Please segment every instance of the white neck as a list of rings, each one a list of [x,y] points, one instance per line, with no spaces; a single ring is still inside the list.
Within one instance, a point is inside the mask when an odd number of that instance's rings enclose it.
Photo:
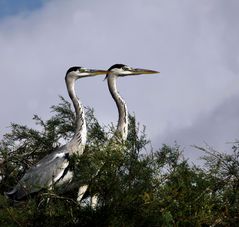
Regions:
[[[118,92],[116,82],[117,76],[113,74],[109,74],[108,77],[108,87],[111,94],[117,106],[118,110],[118,114],[119,118],[118,117],[117,133],[120,133],[121,136],[124,141],[127,139],[128,131],[128,114],[127,107],[125,102]]]
[[[75,81],[77,80],[71,77],[66,77],[66,83],[69,95],[73,103],[76,115],[76,119],[75,123],[76,123],[75,133],[72,139],[69,144],[71,147],[71,153],[73,153],[77,152],[80,154],[82,154],[83,153],[86,142],[86,136],[87,132],[86,125],[85,117],[84,108],[80,101],[77,97],[75,91]]]

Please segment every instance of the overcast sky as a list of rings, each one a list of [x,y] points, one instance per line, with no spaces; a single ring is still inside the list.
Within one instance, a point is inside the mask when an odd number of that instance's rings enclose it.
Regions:
[[[34,0],[8,1],[0,0],[0,73],[1,77],[0,90],[1,115],[0,120],[0,136],[7,132],[10,122],[14,122],[34,126],[32,119],[33,114],[38,114],[45,119],[49,118],[50,111],[49,107],[59,101],[58,94],[68,98],[64,80],[66,70],[71,66],[76,65],[92,68],[99,68],[106,69],[116,63],[123,63],[133,67],[141,67],[161,71],[159,75],[148,75],[136,77],[120,78],[118,84],[120,92],[127,102],[130,113],[135,113],[137,120],[147,127],[147,133],[152,142],[154,148],[158,149],[163,143],[172,144],[176,141],[185,149],[187,156],[195,159],[200,153],[189,146],[194,144],[201,145],[205,142],[221,151],[230,151],[230,143],[239,137],[239,29],[238,25],[239,17],[239,1],[235,0],[181,0],[123,0],[119,1],[109,0],[91,0],[87,1],[79,0]],[[76,85],[78,94],[84,105],[94,108],[100,123],[105,124],[117,121],[117,110],[109,94],[106,83],[102,76],[97,78],[90,78],[79,80]]]

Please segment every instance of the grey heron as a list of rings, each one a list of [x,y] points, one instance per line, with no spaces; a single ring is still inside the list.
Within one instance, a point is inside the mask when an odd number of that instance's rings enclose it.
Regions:
[[[111,95],[115,102],[118,110],[118,121],[116,130],[114,135],[111,139],[111,141],[119,142],[119,141],[123,142],[126,141],[128,134],[128,112],[126,103],[119,93],[117,87],[117,77],[134,76],[144,74],[155,74],[159,73],[158,71],[150,70],[149,69],[133,68],[123,64],[113,64],[107,71],[107,73],[105,79],[107,79],[108,87],[109,90]],[[81,193],[81,200],[88,198],[89,192],[89,190],[88,192],[90,186],[84,186],[84,191],[86,191],[83,196]],[[91,207],[95,207],[97,203],[97,196],[94,195],[91,199]],[[100,168],[95,175],[94,177],[98,176],[100,172]]]
[[[28,170],[23,176],[14,188],[10,191],[5,193],[5,195],[14,200],[20,200],[30,194],[38,192],[43,189],[50,188],[54,185],[60,186],[64,183],[68,183],[71,181],[73,173],[69,170],[69,157],[76,153],[80,156],[83,152],[85,147],[87,130],[86,129],[86,125],[84,109],[79,99],[77,98],[75,90],[75,83],[77,79],[104,74],[108,71],[101,70],[89,69],[77,66],[75,66],[68,69],[66,73],[65,80],[69,96],[71,98],[75,111],[75,125],[75,130],[73,138],[67,143],[46,156],[42,159],[35,165]]]
[[[109,68],[106,77],[108,84],[108,88],[111,94],[111,95],[115,102],[118,110],[118,122],[117,126],[116,133],[115,135],[119,135],[122,139],[124,142],[127,138],[128,132],[128,112],[126,103],[119,93],[117,89],[117,84],[116,82],[118,77],[132,76],[136,75],[147,74],[153,74],[160,73],[157,71],[147,69],[133,68],[123,64],[115,64]]]

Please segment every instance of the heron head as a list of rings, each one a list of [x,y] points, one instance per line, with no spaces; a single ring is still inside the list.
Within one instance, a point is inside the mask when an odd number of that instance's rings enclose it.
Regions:
[[[130,76],[133,75],[150,74],[154,74],[159,73],[158,71],[150,70],[149,69],[133,68],[123,64],[116,64],[112,66],[108,69],[108,72],[105,78],[106,78],[111,74],[112,74],[118,77]]]
[[[89,69],[82,67],[78,66],[74,66],[70,68],[69,68],[66,73],[66,76],[69,76],[75,79],[77,79],[85,77],[89,77],[99,75],[108,73],[106,72],[108,71],[97,69]]]

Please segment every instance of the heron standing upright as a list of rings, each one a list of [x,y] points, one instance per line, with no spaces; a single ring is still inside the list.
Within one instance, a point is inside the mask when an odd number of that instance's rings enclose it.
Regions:
[[[118,77],[122,77],[129,76],[145,74],[153,74],[160,73],[157,71],[147,69],[133,68],[123,64],[115,64],[109,68],[106,77],[108,84],[108,88],[111,94],[111,95],[115,102],[117,106],[118,112],[118,122],[115,136],[119,135],[122,139],[124,142],[127,138],[128,132],[128,112],[126,103],[120,95],[117,89],[117,84],[116,82]]]
[[[116,104],[118,111],[118,121],[116,130],[112,140],[120,141],[122,142],[126,141],[128,134],[128,112],[126,103],[119,93],[117,87],[117,78],[120,77],[131,76],[145,74],[155,74],[160,72],[152,70],[146,69],[136,68],[132,68],[126,65],[122,64],[114,64],[107,70],[107,74],[105,78],[106,79],[107,79],[109,91]],[[89,190],[88,192],[90,186],[86,185],[83,188],[85,192],[86,190],[85,194],[80,196],[81,200],[88,198],[89,192]],[[98,198],[94,195],[92,197],[90,202],[92,207],[95,207],[97,203]],[[98,170],[95,176],[96,178],[100,173],[101,169],[99,170]]]
[[[73,137],[68,143],[57,149],[43,158],[35,165],[28,170],[20,180],[16,186],[10,191],[5,193],[8,197],[14,200],[20,200],[29,195],[40,191],[45,188],[50,188],[53,184],[59,186],[63,184],[71,181],[73,173],[69,170],[69,157],[76,153],[80,156],[83,152],[85,147],[86,141],[86,133],[87,135],[85,116],[84,109],[79,99],[77,98],[75,90],[75,84],[76,80],[82,78],[104,74],[108,71],[101,70],[97,70],[82,68],[84,67],[75,66],[68,69],[66,73],[65,80],[68,92],[73,104],[75,111],[76,117],[75,124],[75,132]]]

